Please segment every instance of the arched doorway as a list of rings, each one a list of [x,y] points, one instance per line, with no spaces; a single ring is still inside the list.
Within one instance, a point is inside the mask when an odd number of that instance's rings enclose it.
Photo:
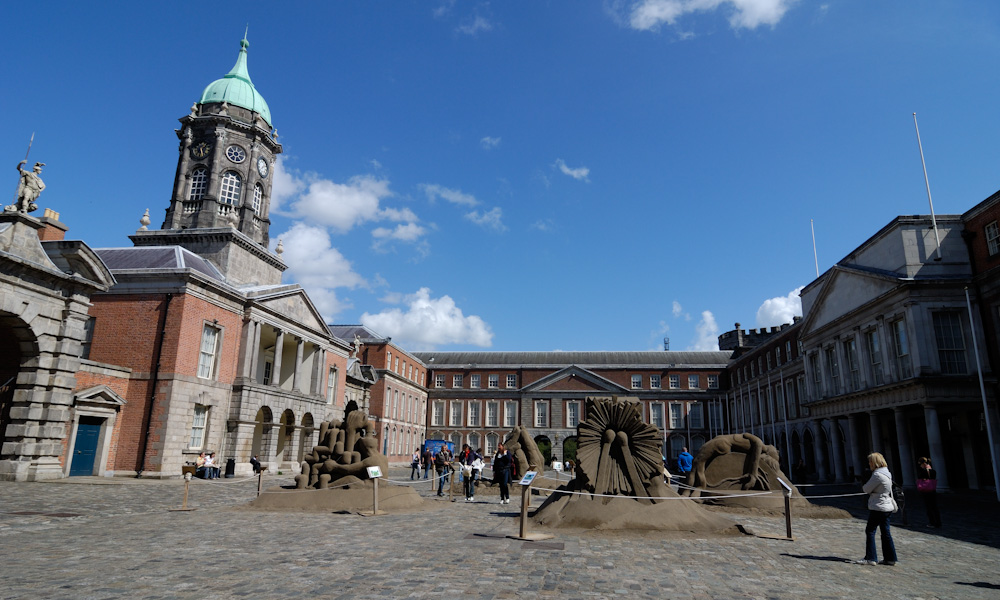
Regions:
[[[287,409],[282,413],[281,422],[281,426],[279,430],[278,445],[276,455],[285,461],[292,461],[293,439],[295,428],[295,419],[294,414],[291,409]]]
[[[817,464],[817,471],[825,475],[828,480],[832,477],[831,461],[832,445],[830,438],[823,426],[819,426],[817,434],[819,442],[819,446],[822,450],[819,459],[819,464]]]
[[[563,442],[563,460],[568,461],[572,460],[575,464],[577,460],[576,455],[578,443],[578,438],[575,436],[568,436]]]
[[[544,459],[544,464],[547,465],[551,462],[552,448],[551,440],[546,435],[540,435],[533,438],[539,451],[542,455]]]
[[[808,428],[803,433],[803,447],[804,473],[808,478],[808,475],[816,471],[816,467],[814,451],[813,438],[812,434]]]
[[[18,374],[23,363],[33,356],[23,356],[23,349],[28,348],[35,350],[31,355],[37,355],[37,344],[34,336],[26,324],[20,319],[8,313],[0,312],[0,446],[5,439],[6,426],[11,422],[10,415]]]
[[[300,464],[304,459],[306,454],[311,452],[315,444],[312,438],[314,431],[314,420],[311,413],[304,413],[301,424],[302,428],[299,441],[299,449],[297,455],[297,460]]]
[[[270,459],[271,438],[273,429],[273,414],[269,407],[264,406],[259,409],[254,420],[256,421],[251,448],[251,456],[256,456],[263,462]]]

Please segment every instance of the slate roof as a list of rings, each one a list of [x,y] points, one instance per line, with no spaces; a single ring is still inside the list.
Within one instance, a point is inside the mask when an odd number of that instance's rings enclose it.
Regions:
[[[224,283],[225,279],[213,264],[207,260],[180,246],[151,246],[147,247],[117,248],[100,248],[94,250],[112,272],[119,271],[153,270],[168,269],[191,269]]]
[[[362,342],[383,342],[389,339],[373,331],[362,325],[332,325],[328,324],[327,326],[334,336],[346,341],[352,344],[356,334],[361,338]]]
[[[555,368],[574,365],[596,368],[612,368],[668,366],[674,368],[724,368],[731,357],[731,351],[689,352],[658,351],[646,352],[627,352],[597,351],[593,352],[413,352],[413,356],[429,367],[443,368],[447,367],[467,368],[471,365],[481,368],[494,367],[542,367]]]

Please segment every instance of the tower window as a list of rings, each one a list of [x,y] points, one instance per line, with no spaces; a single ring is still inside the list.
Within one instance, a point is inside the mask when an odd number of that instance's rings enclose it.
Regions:
[[[240,177],[236,172],[229,171],[224,174],[222,180],[219,200],[221,204],[232,205],[238,205],[241,194],[241,188],[242,182]]]
[[[262,202],[263,190],[261,184],[255,184],[252,204],[252,208],[255,214],[259,214]]]
[[[203,168],[197,168],[192,173],[190,184],[190,191],[188,201],[194,201],[201,200],[205,193],[207,182],[207,169]]]

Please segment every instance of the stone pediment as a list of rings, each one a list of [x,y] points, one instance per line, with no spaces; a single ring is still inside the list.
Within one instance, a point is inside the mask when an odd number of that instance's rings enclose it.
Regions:
[[[899,284],[899,278],[882,272],[868,271],[856,267],[836,266],[830,270],[822,283],[814,288],[806,291],[802,297],[803,311],[806,316],[800,336],[805,337],[835,320],[851,312],[896,289]]]
[[[74,404],[78,406],[83,404],[90,405],[97,405],[114,408],[116,410],[124,406],[127,401],[109,387],[104,384],[78,391],[74,393]]]
[[[575,391],[606,392],[616,394],[620,394],[628,392],[625,388],[586,369],[573,365],[555,372],[523,388],[524,393],[535,392],[554,392]]]
[[[321,332],[325,335],[329,335],[329,331],[322,316],[303,289],[297,285],[292,286],[282,286],[273,292],[259,291],[250,296],[254,304],[265,311],[277,315],[283,320],[297,324],[302,327]]]

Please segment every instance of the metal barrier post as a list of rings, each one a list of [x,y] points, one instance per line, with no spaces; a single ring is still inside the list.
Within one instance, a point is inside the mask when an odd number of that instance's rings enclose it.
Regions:
[[[791,526],[791,518],[790,501],[792,494],[792,488],[779,478],[778,480],[783,489],[786,529],[786,535],[787,539],[791,540],[793,539]]]

